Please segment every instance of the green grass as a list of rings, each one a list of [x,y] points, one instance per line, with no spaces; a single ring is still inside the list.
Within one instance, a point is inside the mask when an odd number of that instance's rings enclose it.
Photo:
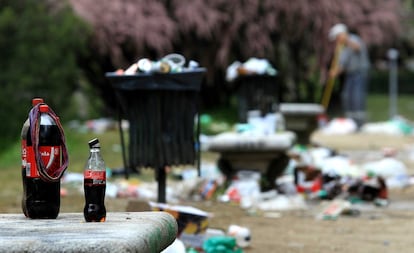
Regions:
[[[230,130],[233,125],[238,121],[237,108],[233,105],[225,106],[204,111],[201,112],[200,120],[200,124],[201,132],[208,135],[217,134],[217,133]]]
[[[390,111],[389,107],[390,107],[389,97],[386,95],[370,95],[367,100],[367,108],[368,120],[374,122],[381,121],[385,121],[390,119]],[[414,120],[414,95],[400,95],[397,100],[398,107],[397,114],[402,116],[410,120]]]
[[[99,138],[101,145],[101,152],[103,157],[105,161],[106,166],[110,168],[118,168],[123,166],[121,146],[120,137],[119,132],[115,130],[109,131],[103,134],[84,133],[80,133],[73,131],[65,131],[67,146],[70,157],[70,162],[68,170],[75,172],[82,172],[86,161],[89,155],[89,149],[88,144],[89,140],[95,138]]]

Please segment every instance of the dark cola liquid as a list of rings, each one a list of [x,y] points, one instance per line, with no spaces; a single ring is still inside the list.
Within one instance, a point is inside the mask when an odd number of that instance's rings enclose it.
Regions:
[[[22,171],[23,187],[23,191],[22,208],[25,215],[30,218],[37,219],[54,219],[58,216],[60,207],[60,182],[46,182],[39,178],[26,177],[26,170],[24,167]],[[59,128],[55,125],[41,125],[39,133],[39,146],[57,146],[61,143]],[[27,146],[31,148],[32,144],[30,134],[30,127],[27,134]]]
[[[105,221],[106,217],[106,210],[104,202],[105,196],[106,184],[93,184],[91,179],[85,179],[84,182],[85,201],[84,214],[85,220],[88,222],[101,222]]]

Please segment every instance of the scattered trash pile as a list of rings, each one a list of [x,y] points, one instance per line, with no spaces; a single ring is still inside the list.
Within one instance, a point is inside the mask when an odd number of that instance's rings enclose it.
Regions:
[[[405,136],[413,134],[413,130],[414,128],[413,123],[401,116],[395,116],[395,117],[387,121],[383,122],[376,122],[368,123],[363,126],[361,130],[366,133],[379,133]]]
[[[250,246],[251,234],[250,229],[238,225],[232,224],[226,230],[211,228],[208,227],[208,219],[212,215],[196,208],[188,206],[172,205],[150,202],[153,211],[166,211],[176,218],[178,226],[178,233],[177,238],[173,244],[162,252],[167,253],[202,252],[206,253],[227,252],[231,253],[236,252],[241,253],[243,248]]]
[[[169,54],[156,61],[146,58],[139,59],[139,60],[131,65],[126,69],[117,69],[115,74],[122,75],[134,75],[140,73],[177,73],[186,71],[194,69],[199,67],[199,63],[193,60],[188,61],[188,65],[185,67],[186,61],[185,57],[180,54],[172,53],[174,54]]]
[[[384,156],[377,161],[363,164],[357,164],[345,156],[337,154],[336,152],[327,148],[319,147],[314,147],[308,150],[302,146],[297,146],[289,153],[292,158],[288,170],[291,172],[283,176],[291,176],[293,173],[293,182],[296,187],[296,192],[305,195],[306,198],[315,198],[332,200],[338,198],[346,199],[352,203],[357,203],[363,201],[373,201],[376,205],[383,206],[388,204],[388,199],[387,190],[389,185],[397,187],[404,187],[408,185],[408,176],[404,164],[393,157],[393,152],[384,152]],[[285,187],[285,182],[281,184],[281,193]],[[290,194],[293,192],[285,192]]]
[[[362,133],[373,134],[383,134],[401,136],[405,136],[412,135],[414,128],[414,124],[408,120],[401,116],[397,116],[387,121],[379,122],[372,122],[366,123],[359,129]],[[356,132],[358,130],[356,123],[352,119],[346,118],[335,118],[330,121],[326,123],[321,127],[321,131],[326,134],[347,134]]]
[[[359,164],[344,155],[339,154],[334,150],[325,147],[296,145],[289,152],[291,160],[284,174],[276,180],[277,184],[277,189],[261,192],[260,187],[260,174],[255,171],[239,171],[223,192],[219,190],[222,186],[222,178],[218,175],[204,179],[194,192],[200,201],[211,200],[238,205],[245,210],[247,215],[252,215],[270,218],[278,218],[282,216],[284,211],[317,209],[315,219],[326,220],[336,220],[342,215],[357,217],[368,205],[378,209],[390,205],[390,200],[388,194],[389,189],[406,187],[410,185],[410,179],[404,164],[396,158],[396,150],[388,148],[383,150],[381,156],[377,157],[371,161]],[[249,235],[249,243],[243,243],[235,237],[236,248],[232,248],[230,252],[239,252],[250,245],[251,235]],[[204,243],[213,238],[217,239],[215,230],[206,230],[203,235],[199,235]],[[196,244],[189,241],[184,237],[178,237],[187,247],[202,248],[204,244],[200,241]],[[189,176],[188,170],[183,170],[180,175],[186,175],[181,178],[184,182],[195,175]],[[219,236],[229,236],[228,232],[222,232]],[[215,237],[209,237],[212,233]]]
[[[288,152],[291,159],[283,175],[276,179],[277,189],[266,192],[260,192],[260,174],[252,171],[239,171],[237,176],[226,190],[224,194],[218,197],[218,201],[237,203],[249,212],[260,213],[267,216],[266,212],[291,210],[308,208],[307,200],[345,200],[351,204],[366,203],[372,203],[378,206],[385,206],[389,205],[388,188],[401,188],[409,186],[410,181],[405,164],[395,158],[395,150],[389,149],[384,149],[383,156],[377,160],[360,164],[356,163],[346,156],[339,154],[335,151],[324,147],[309,147],[297,145]]]

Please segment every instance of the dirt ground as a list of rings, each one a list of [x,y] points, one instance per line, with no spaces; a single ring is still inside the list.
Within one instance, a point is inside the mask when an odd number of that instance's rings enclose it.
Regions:
[[[324,220],[316,219],[317,214],[321,211],[322,203],[315,203],[305,210],[297,211],[287,211],[279,212],[280,217],[272,218],[264,217],[259,214],[248,214],[238,206],[234,205],[212,202],[192,203],[205,211],[213,212],[214,217],[210,219],[210,227],[225,229],[231,224],[236,224],[247,227],[252,231],[251,247],[244,249],[244,252],[256,252],[260,253],[273,252],[297,253],[302,252],[310,253],[333,252],[414,252],[414,186],[403,189],[389,191],[390,205],[386,207],[377,207],[370,203],[365,203],[358,216],[341,216],[336,220]],[[369,161],[381,156],[381,150],[385,147],[393,147],[399,151],[397,157],[405,163],[410,174],[414,174],[414,168],[411,155],[414,150],[414,137],[406,137],[356,134],[339,136],[328,136],[320,133],[316,133],[312,136],[312,140],[324,146],[336,149],[339,153],[348,155],[357,162]]]

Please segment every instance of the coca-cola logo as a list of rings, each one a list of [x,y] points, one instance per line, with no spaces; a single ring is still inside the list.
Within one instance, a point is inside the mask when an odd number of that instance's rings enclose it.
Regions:
[[[58,146],[41,146],[39,152],[43,161],[47,169],[52,168],[58,168],[60,165],[60,147]]]
[[[40,153],[42,157],[48,157],[52,155],[53,154],[55,156],[59,156],[60,152],[60,149],[57,147],[42,147],[41,146],[42,150],[40,150]]]
[[[39,154],[44,165],[47,170],[50,174],[54,173],[56,169],[58,169],[61,163],[61,159],[60,157],[61,151],[60,146],[39,146],[38,154]],[[22,151],[22,166],[26,168],[26,176],[34,178],[40,177],[39,176],[37,165],[38,161],[34,150],[32,146],[28,147],[26,146]]]
[[[39,154],[42,154],[40,155],[45,157],[50,156],[50,153],[46,151],[43,151]]]
[[[94,181],[94,183],[99,184],[98,180],[99,181],[102,183],[104,183],[106,179],[106,171],[99,171],[89,170],[89,169],[84,171],[84,178],[87,179],[93,179]]]
[[[84,172],[84,177],[87,178],[92,178],[92,171],[88,170],[87,170],[85,171]]]

